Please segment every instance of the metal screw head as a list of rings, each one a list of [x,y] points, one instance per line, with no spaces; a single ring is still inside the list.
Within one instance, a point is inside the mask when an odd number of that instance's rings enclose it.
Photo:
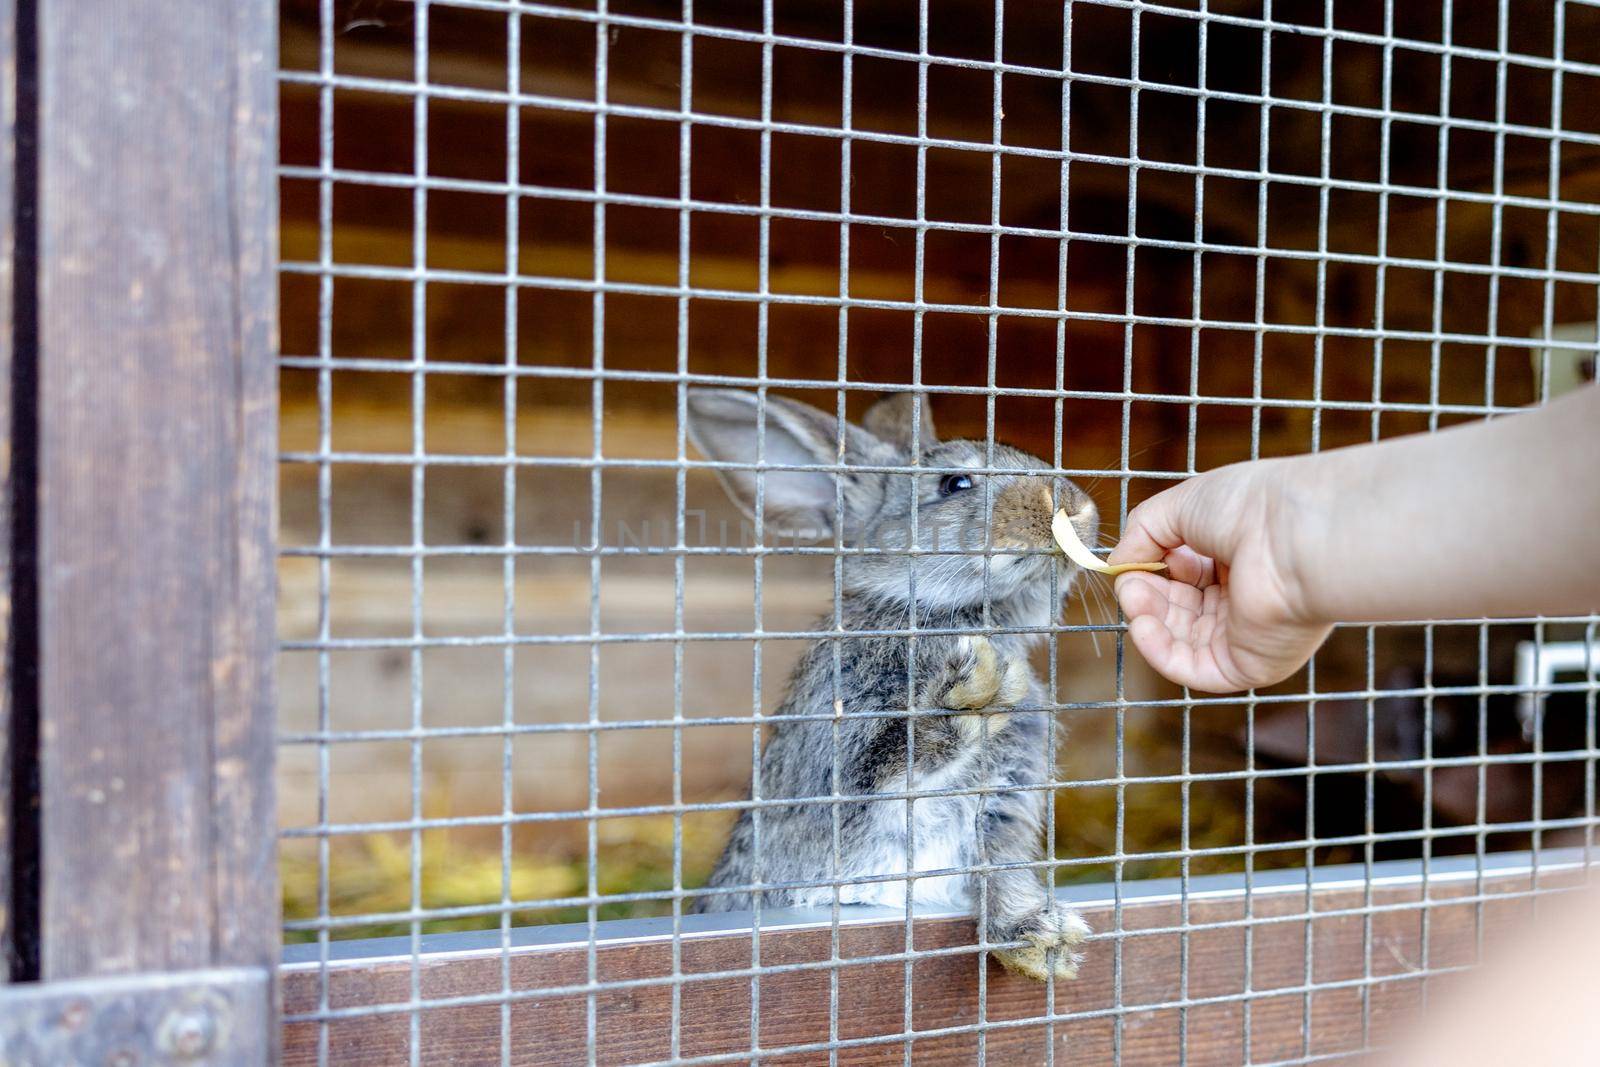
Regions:
[[[59,1025],[69,1031],[75,1031],[81,1028],[88,1019],[90,1012],[90,1006],[85,1000],[73,1000],[64,1007],[59,1018]]]
[[[211,1010],[203,1005],[191,1005],[170,1011],[162,1022],[159,1032],[159,1043],[162,1050],[178,1058],[193,1059],[206,1055],[214,1047],[217,1030],[216,1020]]]

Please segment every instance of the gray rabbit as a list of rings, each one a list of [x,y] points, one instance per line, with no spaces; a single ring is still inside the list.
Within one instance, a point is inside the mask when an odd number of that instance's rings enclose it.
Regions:
[[[766,471],[759,497],[767,534],[838,541],[844,548],[838,616],[844,629],[866,635],[815,641],[798,663],[761,758],[756,794],[763,802],[796,797],[797,803],[744,810],[707,887],[760,887],[763,906],[829,906],[837,889],[841,903],[960,908],[983,913],[987,942],[1016,945],[995,953],[1008,968],[1043,981],[1052,949],[1056,977],[1074,978],[1088,927],[1078,914],[1056,903],[1036,867],[1052,795],[1037,785],[1049,782],[1055,755],[1047,749],[1047,710],[1049,695],[1027,662],[1076,575],[1076,568],[1053,548],[1050,521],[1059,501],[1086,542],[1093,543],[1099,519],[1091,499],[1072,483],[1023,473],[1049,467],[1035,456],[995,443],[991,460],[982,441],[938,441],[925,399],[900,393],[876,402],[857,427],[818,409],[782,397],[735,390],[695,389],[688,395],[688,434],[699,451],[713,461],[750,464],[758,459],[758,423],[765,422],[763,462],[768,465],[834,467],[836,471]],[[755,469],[718,469],[730,496],[753,517],[759,495]],[[753,895],[738,891],[702,895],[695,903],[699,911],[749,909]],[[916,457],[927,474],[873,470],[910,465]],[[909,556],[914,509],[919,552]],[[838,841],[835,867],[833,808],[838,806]]]

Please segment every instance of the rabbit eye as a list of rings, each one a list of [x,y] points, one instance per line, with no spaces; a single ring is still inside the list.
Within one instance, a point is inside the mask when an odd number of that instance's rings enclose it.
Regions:
[[[939,492],[941,496],[947,496],[973,488],[973,480],[970,475],[962,474],[951,474],[943,477],[939,484]]]

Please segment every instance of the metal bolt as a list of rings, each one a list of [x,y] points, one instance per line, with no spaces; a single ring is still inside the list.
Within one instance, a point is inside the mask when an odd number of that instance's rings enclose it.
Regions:
[[[89,1004],[82,1000],[73,1000],[63,1007],[59,1020],[59,1025],[69,1031],[75,1031],[81,1028],[88,1019],[90,1012]]]
[[[212,1011],[204,1005],[191,1005],[170,1011],[162,1022],[159,1032],[159,1040],[162,1050],[176,1057],[184,1059],[196,1059],[212,1051],[216,1039],[217,1025]]]

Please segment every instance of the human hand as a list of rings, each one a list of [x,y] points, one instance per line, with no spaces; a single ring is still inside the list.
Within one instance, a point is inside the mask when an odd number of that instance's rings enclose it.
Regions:
[[[1268,459],[1221,468],[1176,485],[1141,504],[1130,512],[1122,540],[1107,561],[1113,564],[1165,560],[1167,573],[1129,572],[1116,577],[1115,593],[1129,622],[1129,638],[1151,666],[1169,680],[1203,692],[1223,693],[1265,686],[1282,680],[1304,665],[1332,630],[1330,624],[1310,617],[1296,558],[1297,530],[1318,521],[1311,495],[1295,492],[1292,464]]]

